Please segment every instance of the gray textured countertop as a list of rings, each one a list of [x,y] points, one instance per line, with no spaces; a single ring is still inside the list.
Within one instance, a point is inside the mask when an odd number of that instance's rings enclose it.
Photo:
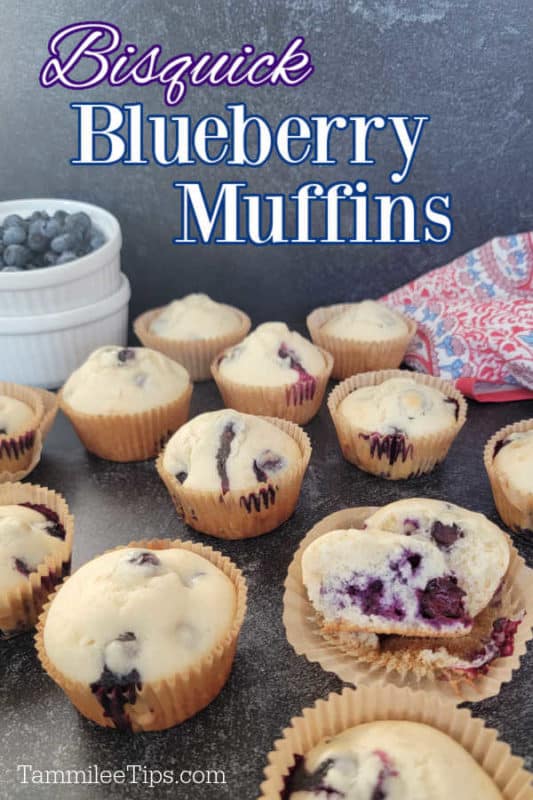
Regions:
[[[74,568],[105,549],[141,537],[189,538],[216,546],[243,568],[249,584],[249,608],[231,678],[219,697],[208,708],[179,727],[156,734],[124,735],[95,725],[79,716],[60,689],[42,672],[28,634],[0,644],[0,730],[2,738],[0,798],[156,798],[177,797],[185,799],[234,798],[249,800],[257,796],[267,752],[294,714],[342,685],[337,678],[294,654],[286,640],[281,619],[283,583],[292,554],[307,530],[323,516],[346,506],[380,504],[415,494],[443,498],[482,512],[498,521],[482,461],[482,447],[489,436],[502,425],[533,415],[533,403],[489,405],[470,403],[469,418],[446,462],[431,475],[406,482],[388,482],[366,475],[342,460],[326,407],[308,427],[315,448],[296,515],[278,531],[256,539],[232,543],[218,542],[188,529],[176,516],[172,503],[151,462],[121,465],[103,461],[86,454],[66,420],[60,416],[46,445],[44,458],[30,479],[64,493],[76,518]],[[224,770],[226,785],[167,785],[152,789],[140,781],[134,785],[23,785],[18,764],[32,764],[35,769],[54,770],[85,769],[95,764],[101,768],[120,769],[137,763],[153,770]],[[499,730],[512,749],[533,765],[533,699],[530,688],[533,660],[531,649],[511,683],[503,687],[499,696],[473,706],[474,713]],[[222,406],[213,383],[195,386],[192,414]],[[522,555],[533,565],[533,538],[513,536]]]

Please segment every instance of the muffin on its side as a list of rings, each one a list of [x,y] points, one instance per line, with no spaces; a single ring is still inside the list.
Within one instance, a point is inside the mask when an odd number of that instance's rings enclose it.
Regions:
[[[431,800],[503,800],[501,793],[490,777],[467,751],[453,739],[433,726],[413,721],[388,719],[369,722],[350,727],[318,744],[297,761],[285,781],[283,800],[311,800],[318,797],[336,797],[357,800]]]
[[[0,639],[31,629],[35,624],[44,603],[56,584],[70,571],[73,531],[73,520],[65,501],[61,496],[47,489],[29,484],[9,483],[0,487]]]
[[[362,372],[396,368],[401,364],[410,341],[416,332],[417,326],[415,321],[388,307],[383,303],[371,300],[365,300],[358,303],[346,303],[315,309],[307,318],[307,325],[313,341],[333,355],[334,363],[332,374],[334,378],[343,379]]]
[[[484,463],[491,484],[494,500],[499,514],[506,525],[515,531],[533,531],[533,418],[504,427],[491,437],[484,450]]]
[[[218,695],[229,676],[246,607],[246,585],[241,573],[229,560],[211,549],[189,542],[159,540],[135,543],[108,552],[88,562],[57,590],[40,618],[36,640],[39,657],[46,671],[61,687],[80,712],[100,725],[131,731],[161,730],[177,724],[197,713]]]
[[[304,474],[310,458],[311,450],[308,437],[301,428],[287,421],[253,416],[228,409],[202,414],[188,422],[169,441],[157,462],[157,469],[171,496],[178,512],[189,525],[197,530],[220,538],[239,539],[260,535],[276,528],[291,516],[296,506]]]
[[[414,497],[389,504],[366,516],[363,529],[335,529],[320,535],[304,547],[301,559],[301,579],[316,617],[315,624],[326,642],[370,669],[385,669],[386,673],[411,674],[419,680],[460,682],[485,675],[495,659],[513,655],[515,634],[524,616],[525,607],[516,607],[510,570],[512,555],[507,535],[482,515],[442,501]]]
[[[241,341],[247,334],[251,326],[250,318],[239,309],[214,301],[207,294],[191,294],[173,301],[166,306],[148,311],[138,317],[134,323],[135,333],[143,345],[159,351],[182,364],[188,371],[193,381],[209,380],[211,376],[210,366],[214,357],[224,349]]]
[[[445,458],[454,439],[466,421],[467,406],[464,397],[453,385],[434,377],[398,370],[387,370],[354,376],[339,384],[332,392],[327,400],[344,457],[364,471],[393,480],[412,477],[429,472]]]
[[[306,424],[319,410],[333,365],[333,358],[329,353],[316,346],[283,323],[272,322],[261,325],[239,344],[219,355],[212,364],[212,372],[226,406],[243,412],[283,418],[301,424]]]
[[[108,346],[95,350],[83,365],[70,376],[59,394],[60,407],[69,418],[82,442],[89,451],[102,458],[122,462],[143,460],[155,457],[168,439],[188,418],[192,386],[187,371],[179,364],[158,352],[145,348],[122,348],[118,346]]]

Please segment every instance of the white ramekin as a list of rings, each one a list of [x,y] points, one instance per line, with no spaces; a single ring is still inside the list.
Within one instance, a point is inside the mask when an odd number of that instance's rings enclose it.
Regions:
[[[61,209],[69,213],[84,211],[105,236],[106,242],[94,252],[66,264],[13,273],[0,273],[0,317],[50,314],[78,307],[80,303],[91,304],[115,293],[120,288],[120,252],[122,241],[121,230],[117,219],[109,212],[95,205],[66,199],[32,198],[0,202],[0,222],[11,213],[29,217],[33,211],[46,211],[51,214],[55,211]]]
[[[63,384],[67,377],[99,346],[115,344],[123,345],[127,342],[128,319],[128,305],[131,293],[128,278],[122,274],[119,278],[119,289],[108,297],[92,304],[54,314],[20,317],[0,317],[0,380],[47,388],[56,388]]]

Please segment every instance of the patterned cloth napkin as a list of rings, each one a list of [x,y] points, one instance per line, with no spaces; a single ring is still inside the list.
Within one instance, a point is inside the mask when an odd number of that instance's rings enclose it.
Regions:
[[[486,402],[533,399],[533,232],[493,239],[442,267],[433,270],[382,298],[388,304],[416,320],[419,329],[410,346],[404,362],[413,369],[452,380],[463,393],[477,400]]]

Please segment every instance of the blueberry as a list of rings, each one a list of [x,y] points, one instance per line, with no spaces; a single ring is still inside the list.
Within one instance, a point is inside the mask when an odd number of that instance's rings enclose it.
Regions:
[[[144,566],[148,565],[153,566],[158,566],[160,562],[159,558],[152,552],[144,551],[131,556],[128,560],[129,563],[134,564],[138,566]]]
[[[66,218],[67,218],[68,214],[63,210],[56,210],[53,215],[53,219],[57,220],[61,226],[64,226]]]
[[[451,576],[443,576],[429,581],[420,597],[420,612],[422,616],[427,619],[459,619],[465,617],[464,600],[465,592],[458,586],[456,577]]]
[[[91,226],[91,218],[84,212],[78,212],[66,217],[65,223],[65,230],[69,232],[75,232],[81,234],[82,236],[90,232]]]
[[[57,236],[53,238],[50,245],[52,249],[56,252],[60,254],[67,250],[75,251],[77,242],[76,237],[74,237],[69,233],[65,233]]]
[[[119,350],[117,354],[117,358],[120,363],[125,363],[128,361],[135,359],[135,351],[130,348],[124,348]]]
[[[36,571],[30,567],[23,559],[17,558],[13,558],[13,564],[14,568],[21,574],[26,577],[30,575],[30,573]]]
[[[105,242],[105,238],[100,231],[95,230],[92,235],[90,241],[90,247],[93,251],[101,247]]]
[[[70,262],[77,259],[76,253],[70,250],[66,250],[60,254],[57,259],[56,263],[58,265]]]
[[[22,244],[25,242],[27,234],[25,229],[21,225],[15,224],[8,227],[4,230],[3,237],[3,244],[6,246],[17,244]]]
[[[464,533],[461,528],[454,523],[450,525],[447,525],[439,521],[435,521],[432,526],[430,534],[437,544],[442,549],[449,549],[458,539],[463,537]]]
[[[20,215],[16,214],[11,214],[6,217],[3,222],[3,227],[9,227],[13,225],[22,225],[22,227],[25,227],[24,220]]]
[[[19,244],[12,244],[7,247],[4,252],[4,262],[6,266],[25,267],[30,259],[30,252],[28,248]]]
[[[58,255],[49,249],[44,255],[44,262],[45,266],[52,266],[56,264],[57,263]]]
[[[54,218],[44,221],[43,227],[43,231],[46,236],[50,239],[54,238],[63,232],[63,226],[58,219]]]
[[[49,241],[48,237],[41,231],[37,230],[32,231],[30,226],[28,237],[27,244],[30,249],[35,252],[42,253],[46,251],[48,247]],[[36,223],[32,223],[33,226]]]

